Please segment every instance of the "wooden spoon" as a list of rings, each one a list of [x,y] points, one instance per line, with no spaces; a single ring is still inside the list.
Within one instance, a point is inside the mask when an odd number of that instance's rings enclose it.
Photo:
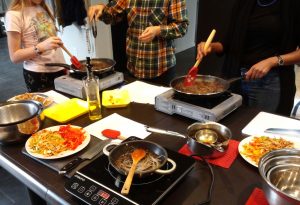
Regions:
[[[131,185],[132,181],[137,165],[139,161],[145,157],[146,153],[144,149],[135,149],[131,154],[131,155],[133,162],[126,179],[121,191],[121,194],[127,195],[129,192]]]
[[[70,56],[70,60],[73,65],[79,70],[81,70],[81,64],[79,60],[73,55],[71,53],[64,45],[60,45],[61,48]]]
[[[198,71],[198,67],[202,59],[203,58],[199,59],[198,59],[195,64],[189,71],[184,80],[183,84],[186,88],[186,86],[191,86],[193,85],[195,80],[197,76]],[[213,29],[210,34],[206,41],[204,47],[205,52],[211,43],[215,35],[216,31],[217,30]]]

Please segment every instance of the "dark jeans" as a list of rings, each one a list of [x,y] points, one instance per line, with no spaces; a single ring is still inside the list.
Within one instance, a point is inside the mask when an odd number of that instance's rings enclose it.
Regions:
[[[43,92],[49,90],[54,89],[54,79],[60,76],[65,75],[65,70],[57,71],[59,72],[49,73],[44,73],[34,72],[23,69],[23,74],[26,85],[28,92]]]
[[[280,96],[280,83],[279,74],[277,70],[270,70],[267,75],[266,74],[263,78],[252,80],[242,80],[242,93],[244,101],[248,105],[253,107],[257,107],[261,109],[266,112],[272,112],[272,113],[276,112],[277,108],[279,104]],[[241,70],[241,74],[243,77],[243,74],[247,72],[247,69],[243,68]]]

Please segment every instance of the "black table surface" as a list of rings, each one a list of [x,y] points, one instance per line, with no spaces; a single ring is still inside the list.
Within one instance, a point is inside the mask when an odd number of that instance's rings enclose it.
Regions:
[[[0,146],[0,164],[33,191],[51,204],[79,204],[80,202],[64,190],[64,185],[67,179],[65,176],[59,175],[49,168],[20,153],[25,144],[12,145]],[[215,178],[215,184],[213,190],[212,199],[210,204],[245,204],[251,193],[255,187],[261,188],[261,179],[257,169],[248,163],[239,155],[229,169],[213,166]],[[170,130],[182,133],[185,133],[187,127],[196,121],[177,115],[169,115],[156,111],[153,105],[135,103],[131,103],[128,107],[122,108],[109,109],[103,108],[102,113],[104,117],[114,113],[117,113],[123,116],[146,125]],[[174,204],[192,205],[204,200],[207,198],[211,177],[207,166],[202,163],[197,163],[195,167],[160,203],[166,205]],[[246,137],[242,135],[241,130],[258,114],[258,110],[242,106],[226,117],[219,122],[230,128],[234,139],[239,141]],[[186,140],[170,136],[163,136],[156,134],[151,134],[147,139],[158,143],[167,148],[177,151],[184,145]],[[84,127],[92,123],[89,119],[87,114],[68,123]],[[56,122],[49,119],[45,119],[43,127],[47,127],[57,125]]]

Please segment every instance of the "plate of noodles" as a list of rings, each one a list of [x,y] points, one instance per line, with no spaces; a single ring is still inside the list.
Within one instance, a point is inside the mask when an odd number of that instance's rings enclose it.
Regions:
[[[25,148],[28,153],[33,156],[37,158],[46,159],[56,159],[66,157],[75,154],[83,149],[89,144],[90,140],[90,136],[82,127],[71,125],[62,125],[58,126],[54,126],[39,131],[35,133],[26,141]]]
[[[24,94],[17,95],[7,100],[10,101],[27,100],[34,100],[39,102],[43,104],[44,107],[47,107],[53,104],[54,102],[54,100],[50,97],[42,93],[22,93]]]
[[[295,137],[283,136],[268,136],[258,135],[254,135],[248,137],[244,139],[239,143],[238,150],[241,156],[249,163],[256,167],[258,167],[258,163],[261,157],[265,154],[271,151],[280,149],[291,148],[300,148],[300,140]]]

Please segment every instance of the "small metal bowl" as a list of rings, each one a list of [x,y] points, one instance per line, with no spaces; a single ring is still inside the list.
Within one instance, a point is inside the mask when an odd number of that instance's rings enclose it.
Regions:
[[[207,122],[203,123],[195,123],[189,126],[187,129],[188,140],[187,143],[190,149],[194,154],[198,154],[207,158],[217,158],[223,156],[226,152],[228,150],[229,142],[232,136],[230,129],[223,125],[219,123],[213,122]],[[196,137],[197,133],[199,133],[199,130],[204,130],[202,129],[209,130],[210,130],[217,134],[217,141],[212,144],[199,142],[197,139],[199,136]]]
[[[260,174],[263,179],[263,189],[267,199],[270,205],[291,205],[300,204],[300,150],[296,149],[282,149],[269,152],[260,159],[258,166]]]
[[[24,141],[32,134],[36,132],[41,128],[43,119],[41,113],[43,109],[43,105],[37,101],[27,100],[23,100],[17,101],[8,102],[0,104],[0,144],[10,144]]]

